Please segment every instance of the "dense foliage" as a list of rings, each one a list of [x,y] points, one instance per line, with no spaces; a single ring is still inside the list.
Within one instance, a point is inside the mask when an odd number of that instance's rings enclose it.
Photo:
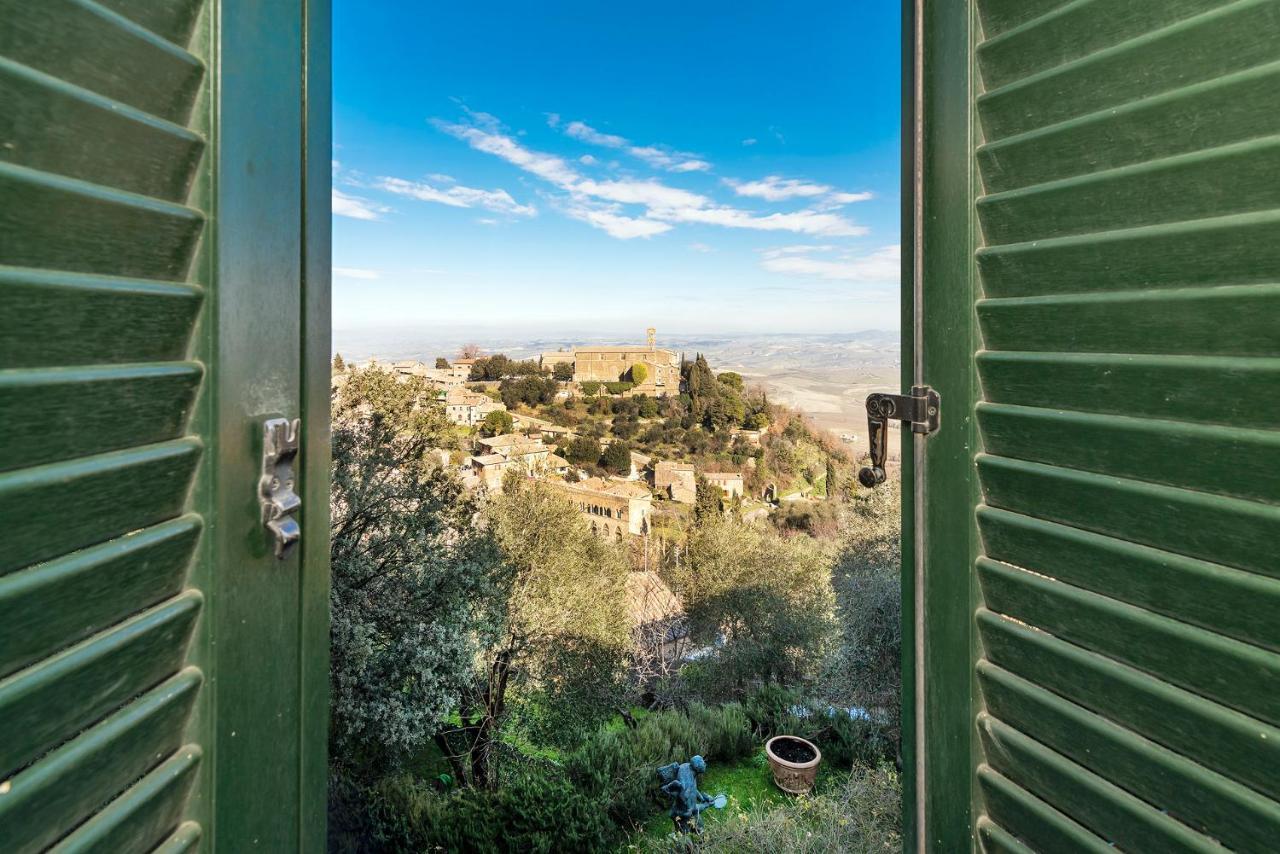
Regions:
[[[486,415],[479,429],[482,435],[490,437],[509,433],[513,428],[513,419],[510,413],[502,410],[495,410]]]
[[[390,380],[380,371],[353,371],[334,403],[331,510],[331,755],[335,762],[369,774],[397,767],[412,750],[431,737],[441,720],[455,708],[459,689],[468,681],[481,637],[497,625],[485,605],[498,578],[499,556],[495,546],[472,525],[477,511],[454,478],[426,459],[446,425],[417,407],[410,387]]]
[[[472,365],[468,379],[474,381],[486,381],[500,380],[508,377],[523,376],[541,376],[543,371],[537,360],[525,360],[519,361],[513,360],[502,354],[497,354],[492,356],[479,358]]]
[[[553,402],[559,386],[554,379],[533,375],[505,378],[499,385],[499,395],[506,406],[513,409],[522,404],[533,406]]]
[[[499,631],[485,635],[490,640],[481,652],[476,679],[461,698],[459,724],[438,734],[438,742],[452,764],[457,781],[479,787],[494,787],[498,779],[495,765],[503,726],[523,711],[526,725],[542,740],[570,740],[577,731],[609,715],[623,697],[626,657],[631,634],[623,595],[628,566],[616,547],[591,534],[570,502],[543,483],[511,476],[486,512],[492,536],[509,569],[503,588],[490,598],[499,615]]]
[[[711,699],[740,699],[754,681],[764,679],[794,686],[809,683],[823,660],[832,633],[834,597],[831,585],[830,562],[821,545],[809,537],[782,538],[765,528],[719,517],[702,523],[692,534],[682,563],[663,569],[664,578],[681,597],[691,624],[694,642],[711,650],[691,669],[691,679],[701,696]]]
[[[429,450],[459,448],[463,430],[449,424],[425,380],[347,367],[334,398],[333,681],[331,820],[335,850],[615,851],[665,808],[653,776],[656,766],[698,753],[717,763],[748,767],[766,737],[783,731],[809,738],[822,748],[827,777],[815,796],[772,809],[719,817],[699,846],[708,850],[880,850],[897,844],[896,776],[881,767],[898,759],[900,608],[897,492],[893,480],[873,493],[858,490],[842,448],[730,372],[715,375],[701,356],[684,365],[688,394],[659,398],[613,394],[615,384],[581,384],[585,397],[556,400],[557,382],[529,364],[494,356],[478,361],[489,394],[576,431],[556,452],[593,474],[629,472],[633,448],[663,459],[693,460],[700,471],[744,471],[750,508],[766,484],[775,494],[824,498],[781,502],[767,521],[743,522],[741,502],[699,477],[693,507],[657,500],[647,547],[634,555],[592,535],[576,508],[548,485],[512,475],[500,496],[470,498]],[[640,677],[633,666],[639,635],[631,623],[626,589],[633,559],[656,571],[681,600],[691,656]],[[495,413],[482,432],[506,433],[511,414]]]
[[[618,474],[625,475],[631,471],[631,450],[629,445],[624,442],[616,441],[605,448],[599,461],[601,466],[612,474]]]
[[[898,731],[901,697],[901,610],[899,484],[892,479],[874,490],[860,491],[848,505],[840,554],[832,573],[838,604],[839,641],[829,662],[825,683],[832,701],[866,709],[884,721],[895,746],[901,739]]]

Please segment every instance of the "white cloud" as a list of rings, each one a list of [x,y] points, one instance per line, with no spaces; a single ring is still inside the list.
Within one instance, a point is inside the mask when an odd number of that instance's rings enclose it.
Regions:
[[[474,149],[497,156],[528,172],[560,186],[571,185],[579,176],[561,157],[532,151],[522,146],[510,137],[474,126],[438,121],[434,122],[439,129],[466,142]]]
[[[710,253],[715,251],[713,247],[705,243],[697,242],[689,244],[689,249],[701,253]]]
[[[504,190],[486,190],[457,185],[442,189],[423,182],[414,182],[392,177],[383,177],[378,179],[376,186],[387,191],[422,201],[433,202],[461,208],[480,207],[493,212],[517,216],[534,216],[537,210],[531,205],[520,205]]]
[[[764,258],[774,258],[787,255],[806,254],[818,252],[828,252],[833,251],[838,247],[828,244],[797,244],[771,248],[761,252]]]
[[[825,206],[838,206],[870,199],[873,195],[869,192],[849,193],[837,191],[827,185],[794,179],[785,179],[773,174],[757,181],[742,181],[730,178],[724,179],[724,183],[733,189],[737,195],[762,199],[773,202],[802,198],[809,199],[820,199]]]
[[[613,149],[624,149],[631,155],[655,168],[678,173],[709,170],[712,165],[692,154],[672,150],[657,146],[644,146],[634,145],[626,138],[618,135],[604,133],[580,121],[572,121],[563,128],[566,135],[587,143]],[[548,122],[553,127],[557,127],[559,117],[555,116],[557,122]]]
[[[611,236],[623,240],[639,237],[646,238],[671,230],[671,225],[645,218],[631,217],[618,213],[619,205],[602,205],[585,201],[580,201],[566,206],[564,210],[567,215],[604,231]]]
[[[687,208],[651,211],[650,215],[661,220],[668,221],[714,225],[725,227],[766,231],[787,231],[818,236],[863,236],[869,231],[865,227],[856,225],[839,215],[810,210],[762,215],[729,207]]]
[[[589,154],[579,157],[579,162],[585,165],[590,166],[598,165],[600,160]]]
[[[389,208],[358,197],[347,195],[334,187],[331,196],[331,210],[334,215],[361,220],[377,220],[381,218],[381,214],[389,212]]]
[[[864,255],[842,255],[834,257],[813,257],[831,251],[833,246],[787,247],[766,251],[761,266],[766,270],[778,273],[817,276],[822,278],[845,281],[887,283],[897,282],[900,277],[900,265],[901,253],[899,245],[891,245]]]
[[[870,200],[874,195],[870,192],[844,193],[832,193],[827,200],[838,205],[853,203]]]
[[[334,267],[332,271],[334,276],[341,278],[365,280],[375,280],[380,278],[379,272],[374,270],[357,268],[338,267]]]
[[[756,145],[758,141],[756,138],[748,138],[742,140],[742,145],[747,147]]]
[[[627,145],[628,141],[620,136],[603,133],[579,121],[572,121],[565,127],[564,132],[569,136],[591,144],[614,148],[621,148]]]
[[[668,231],[675,224],[684,223],[766,231],[784,231],[819,236],[860,236],[868,230],[829,210],[805,209],[793,212],[763,214],[716,204],[704,195],[666,185],[655,179],[595,180],[583,177],[563,158],[524,147],[509,136],[471,125],[434,120],[437,127],[480,151],[494,155],[550,183],[568,195],[558,201],[565,213],[619,238],[648,237]],[[451,202],[434,197],[441,194],[458,204],[462,197],[450,195],[456,188],[445,191],[432,188],[433,201]],[[624,204],[644,208],[640,215],[626,213]],[[579,135],[599,133],[579,122]],[[820,192],[829,192],[830,188],[823,186]]]
[[[597,181],[588,179],[581,181],[571,188],[575,193],[617,203],[643,205],[650,208],[667,208],[700,207],[710,202],[706,197],[684,190],[667,186],[655,180],[625,180]]]
[[[678,152],[671,152],[652,146],[633,146],[627,149],[630,154],[642,160],[652,167],[678,173],[697,171],[707,171],[711,169],[711,163],[698,159],[694,155]]]
[[[790,179],[783,179],[778,176],[767,176],[759,181],[745,182],[730,178],[724,179],[724,183],[733,189],[737,195],[764,199],[768,201],[779,201],[797,198],[806,198],[825,195],[833,189],[829,186]]]

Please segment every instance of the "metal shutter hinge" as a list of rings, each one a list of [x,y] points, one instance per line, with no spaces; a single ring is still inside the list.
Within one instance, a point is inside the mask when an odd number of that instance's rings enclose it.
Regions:
[[[910,424],[914,433],[928,435],[939,429],[941,413],[940,394],[927,386],[913,386],[909,395],[897,395],[877,393],[869,395],[866,400],[871,461],[871,465],[860,469],[858,478],[863,487],[872,488],[884,482],[886,478],[885,466],[887,457],[888,421],[895,420]]]

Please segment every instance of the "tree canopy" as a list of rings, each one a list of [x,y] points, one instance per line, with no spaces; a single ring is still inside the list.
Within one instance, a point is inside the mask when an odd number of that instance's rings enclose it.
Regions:
[[[481,425],[481,433],[486,436],[497,436],[512,432],[514,425],[513,418],[509,412],[502,410],[495,410],[486,415]]]
[[[753,679],[760,678],[790,685],[802,684],[817,674],[832,636],[834,595],[831,583],[830,557],[818,542],[806,537],[781,537],[768,529],[719,516],[697,527],[691,534],[685,561],[663,573],[685,604],[696,644],[716,644],[704,674],[706,694],[735,699]]]
[[[605,448],[600,458],[600,465],[610,472],[616,474],[626,474],[630,472],[631,466],[631,449],[629,444],[621,441],[615,441]]]
[[[630,568],[620,550],[591,533],[572,504],[547,484],[509,476],[502,495],[494,499],[485,516],[505,560],[506,574],[497,601],[500,627],[479,656],[476,677],[460,706],[460,725],[441,733],[438,739],[463,782],[480,787],[494,786],[497,742],[502,725],[522,706],[533,703],[539,712],[529,724],[543,727],[542,737],[562,739],[609,716],[625,690],[626,658],[631,637],[625,601],[625,581]]]
[[[474,658],[486,633],[497,628],[497,619],[484,608],[498,579],[502,556],[490,538],[472,524],[477,509],[452,475],[433,463],[426,451],[437,445],[448,425],[436,404],[418,406],[411,389],[378,370],[356,371],[334,399],[332,436],[331,545],[331,758],[362,773],[377,774],[395,768],[429,739],[458,702],[459,692],[471,679]]]

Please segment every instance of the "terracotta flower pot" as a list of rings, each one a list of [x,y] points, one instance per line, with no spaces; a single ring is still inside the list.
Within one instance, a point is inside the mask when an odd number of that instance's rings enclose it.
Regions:
[[[819,748],[807,740],[794,736],[780,735],[769,739],[765,746],[766,755],[776,784],[782,791],[795,795],[806,794],[812,789],[822,757]]]

